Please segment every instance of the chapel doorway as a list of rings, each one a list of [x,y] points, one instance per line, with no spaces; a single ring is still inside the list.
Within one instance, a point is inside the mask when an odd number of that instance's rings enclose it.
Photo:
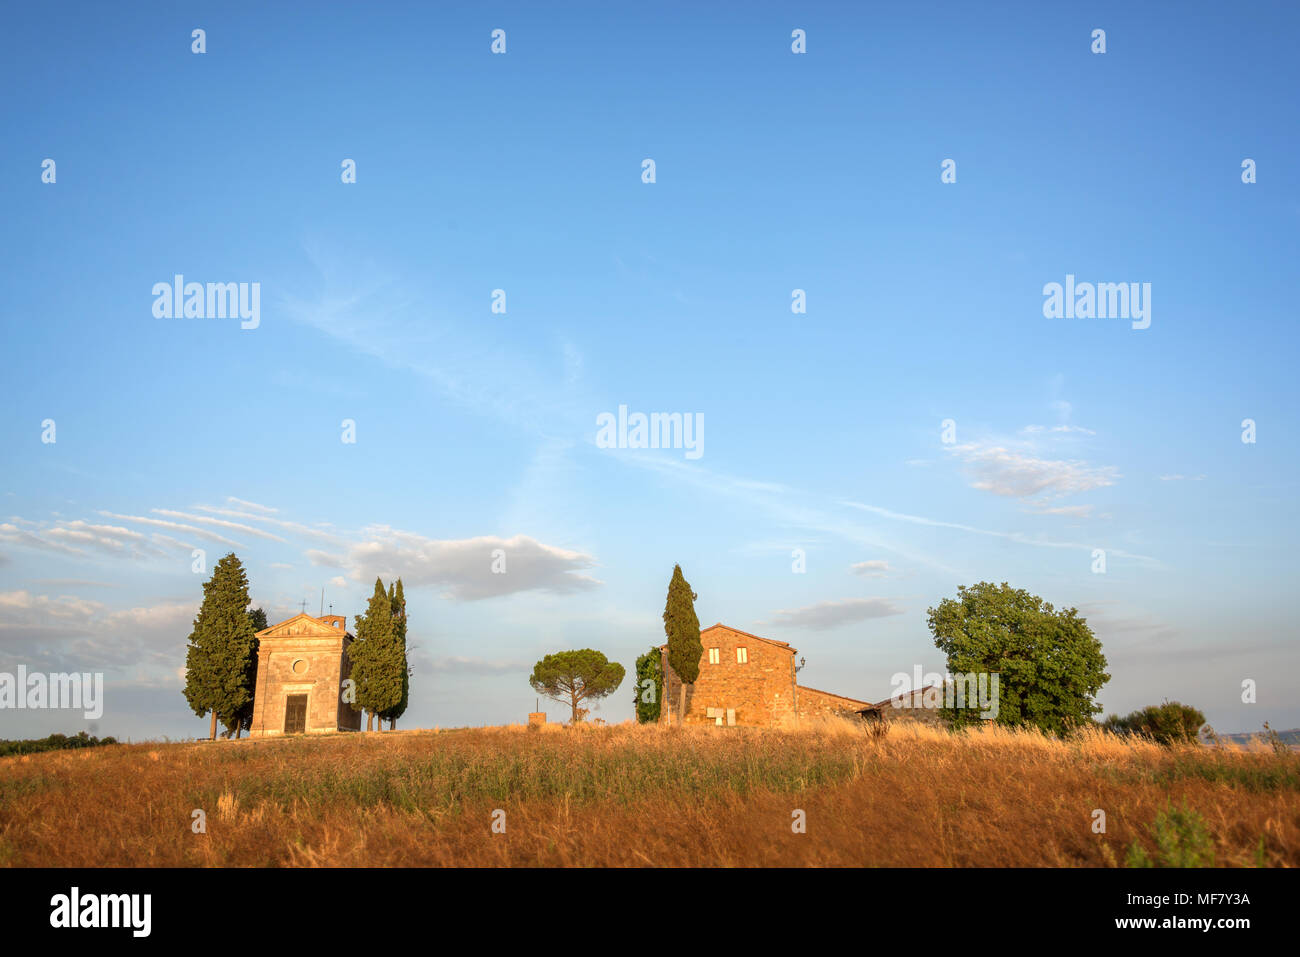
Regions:
[[[286,704],[284,730],[286,734],[305,733],[307,709],[307,694],[286,696]]]

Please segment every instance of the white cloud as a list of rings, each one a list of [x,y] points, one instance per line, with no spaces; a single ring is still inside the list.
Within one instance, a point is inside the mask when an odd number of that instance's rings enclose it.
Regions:
[[[312,565],[331,568],[344,568],[348,562],[345,555],[335,555],[319,549],[308,549],[304,553]]]
[[[896,512],[879,507],[850,501],[843,501],[845,506],[899,521],[932,527],[947,528],[985,536],[995,537],[1030,546],[1064,549],[1084,550],[1089,551],[1099,546],[1095,544],[1075,542],[1062,542],[1030,537],[1018,532],[1005,532],[982,529],[973,526]],[[1131,559],[1152,566],[1157,566],[1161,564],[1157,559],[1112,547],[1107,549],[1107,555]]]
[[[144,536],[140,533],[123,527],[88,523],[82,520],[64,522],[49,530],[48,534],[55,536],[63,536],[81,542],[107,544],[111,547],[120,547],[124,541],[143,540]]]
[[[1028,434],[1054,433],[1059,434],[1079,434],[1091,436],[1098,434],[1093,430],[1078,426],[1063,424],[1054,426],[1030,425],[1024,427],[1021,431]]]
[[[1052,498],[1089,491],[1114,484],[1119,476],[1114,466],[1094,467],[1077,460],[1049,460],[1000,445],[967,443],[950,447],[950,452],[961,460],[972,480],[971,486],[997,495],[1025,499],[1037,496]]]
[[[153,540],[162,544],[170,548],[186,551],[191,551],[198,546],[191,543],[183,542],[177,539],[159,532],[154,532],[152,535]]]
[[[94,587],[117,588],[122,586],[114,583],[88,579],[64,578],[29,579],[34,584],[56,587]]]
[[[852,564],[850,567],[853,573],[865,577],[880,577],[890,571],[890,566],[887,561],[879,560],[870,560]]]
[[[117,558],[137,559],[147,557],[162,557],[163,552],[149,544],[142,533],[120,526],[89,523],[83,520],[60,520],[50,524],[17,519],[0,525],[0,540],[20,547],[50,551],[71,556],[91,557],[97,552]]]
[[[371,526],[362,532],[361,539],[347,546],[341,554],[312,549],[305,553],[314,565],[346,569],[350,580],[364,583],[380,577],[386,580],[400,576],[407,588],[429,585],[442,588],[446,596],[458,600],[476,600],[532,590],[565,593],[595,588],[602,582],[582,572],[596,564],[591,555],[544,544],[521,534],[508,539],[487,536],[458,540],[441,540],[384,526]],[[495,551],[504,552],[504,572],[493,572]]]
[[[198,602],[160,601],[155,604],[113,609],[100,602],[69,595],[52,596],[19,590],[0,593],[0,650],[6,662],[25,663],[30,667],[80,671],[98,669],[136,668],[170,673],[184,660],[186,640],[198,609]]]
[[[284,539],[273,534],[246,524],[238,523],[166,509],[154,508],[153,513],[173,518],[179,518],[187,521],[224,528],[261,538],[283,543]]]
[[[1042,504],[1031,503],[1031,510],[1043,514],[1058,515],[1081,518],[1089,517],[1094,509],[1094,505],[1047,506]]]
[[[427,672],[448,674],[493,675],[515,673],[526,675],[532,672],[532,666],[522,662],[508,661],[496,661],[473,657],[456,656],[416,658],[417,673]]]
[[[0,523],[0,540],[16,546],[34,549],[53,551],[71,555],[80,555],[84,554],[83,550],[56,541],[52,541],[42,538],[40,534],[22,529],[11,523]]]
[[[200,528],[190,525],[171,521],[140,516],[125,515],[102,510],[98,514],[117,520],[134,524],[141,524],[178,531],[184,531],[196,536],[234,547],[245,547],[240,543],[232,540],[207,529]]]
[[[278,513],[278,509],[243,500],[229,495],[226,500],[228,503],[233,504],[248,510],[269,514]]]
[[[195,510],[230,517],[265,523],[292,533],[335,544],[343,542],[338,535],[296,522],[274,518],[268,515],[235,509],[230,509],[204,505],[194,506]],[[328,522],[320,525],[329,526]]]
[[[826,601],[792,610],[778,610],[773,613],[773,624],[824,630],[855,622],[904,614],[905,610],[882,598],[852,598],[835,601]]]
[[[54,618],[87,621],[102,610],[104,606],[98,602],[81,599],[75,596],[63,596],[53,597],[33,594],[24,589],[0,593],[0,612],[11,614],[17,612],[38,612],[42,615]]]

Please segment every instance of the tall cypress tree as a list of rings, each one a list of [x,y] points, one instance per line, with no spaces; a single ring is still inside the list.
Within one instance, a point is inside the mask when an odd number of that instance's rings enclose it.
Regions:
[[[393,638],[389,659],[386,663],[385,671],[395,672],[400,681],[400,698],[397,704],[381,713],[380,717],[390,721],[390,730],[395,729],[395,721],[403,715],[408,706],[409,690],[409,670],[406,646],[407,627],[406,606],[402,582],[400,578],[390,588],[390,601],[392,610]]]
[[[680,565],[676,565],[669,585],[663,618],[668,647],[668,664],[682,682],[679,711],[681,724],[685,722],[687,690],[698,679],[700,661],[703,651],[698,618],[692,604],[698,597],[684,577]]]
[[[251,609],[247,612],[254,634],[253,645],[248,659],[247,676],[247,685],[252,693],[248,701],[238,712],[233,722],[223,720],[226,725],[226,731],[223,736],[239,738],[241,731],[251,731],[257,683],[259,642],[255,634],[269,627],[266,613],[263,608]]]
[[[381,580],[377,577],[374,591],[364,616],[356,616],[356,641],[349,647],[349,655],[353,665],[352,675],[356,688],[356,699],[354,707],[368,711],[367,730],[374,729],[375,718],[379,718],[379,730],[382,730],[383,713],[395,707],[402,698],[402,679],[394,664],[396,657],[396,640],[393,612],[394,596],[385,591]]]
[[[234,724],[240,711],[252,701],[254,688],[250,681],[250,658],[255,666],[256,641],[252,622],[247,611],[250,601],[247,576],[241,563],[233,552],[219,560],[209,581],[203,585],[204,597],[190,636],[186,659],[187,674],[184,694],[195,715],[211,714],[210,739],[215,740],[219,718],[229,725]]]

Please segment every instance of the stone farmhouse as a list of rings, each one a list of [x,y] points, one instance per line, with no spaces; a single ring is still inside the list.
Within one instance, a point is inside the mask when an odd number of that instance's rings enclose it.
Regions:
[[[355,638],[346,630],[346,618],[335,615],[315,617],[303,613],[258,632],[258,669],[250,736],[256,737],[298,733],[327,733],[339,731],[360,731],[362,713],[343,700],[343,684],[349,676],[352,666],[345,652]]]
[[[719,623],[701,630],[703,649],[698,678],[687,693],[685,724],[778,726],[795,722],[800,718],[827,715],[879,714],[880,707],[876,704],[798,685],[796,678],[796,649],[785,642],[754,635]],[[667,698],[660,716],[660,723],[677,723],[683,684],[668,664],[667,644],[660,646]]]

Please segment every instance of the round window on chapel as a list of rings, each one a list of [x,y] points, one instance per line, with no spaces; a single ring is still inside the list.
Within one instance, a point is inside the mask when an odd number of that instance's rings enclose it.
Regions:
[[[305,674],[308,668],[308,662],[304,659],[297,659],[292,663],[291,668],[292,672],[296,675],[301,675]]]

